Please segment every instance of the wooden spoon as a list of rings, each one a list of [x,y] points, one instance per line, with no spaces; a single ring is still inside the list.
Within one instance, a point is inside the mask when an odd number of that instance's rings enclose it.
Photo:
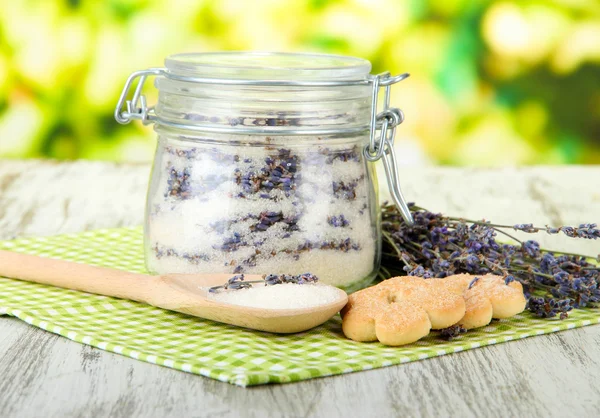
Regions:
[[[291,333],[303,331],[322,324],[338,312],[347,302],[348,298],[344,291],[337,289],[339,296],[338,300],[324,305],[298,309],[279,309],[257,308],[219,302],[208,296],[208,288],[226,283],[232,274],[173,274],[154,276],[128,272],[116,269],[96,267],[84,264],[46,258],[7,251],[0,251],[0,276],[97,294],[133,300],[165,309],[242,327],[277,333]],[[245,281],[261,280],[263,276],[255,275],[245,275]]]

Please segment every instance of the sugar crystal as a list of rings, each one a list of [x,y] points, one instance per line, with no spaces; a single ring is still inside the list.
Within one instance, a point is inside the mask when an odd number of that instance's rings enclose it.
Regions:
[[[297,284],[287,283],[268,286],[255,285],[251,288],[247,289],[220,291],[216,293],[209,293],[208,297],[219,302],[258,308],[271,309],[297,309],[314,307],[332,303],[339,299],[339,290],[331,286],[315,284]]]

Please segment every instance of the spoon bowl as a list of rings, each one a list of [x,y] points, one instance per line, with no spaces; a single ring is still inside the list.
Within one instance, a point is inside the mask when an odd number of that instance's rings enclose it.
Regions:
[[[346,293],[340,289],[335,289],[337,298],[332,302],[316,306],[293,309],[258,308],[222,302],[211,297],[208,291],[210,287],[224,285],[232,274],[171,274],[155,276],[128,272],[112,269],[0,250],[0,276],[97,294],[133,300],[169,310],[246,328],[277,333],[292,333],[304,331],[324,323],[338,312],[349,301]],[[245,275],[245,281],[263,280],[261,275]],[[328,286],[319,284],[305,286]]]
[[[293,333],[308,330],[325,322],[341,310],[348,300],[347,294],[343,290],[335,288],[338,297],[335,301],[325,304],[310,307],[290,309],[257,308],[218,301],[210,296],[208,289],[213,286],[221,285],[231,278],[230,274],[199,275],[177,274],[158,276],[160,281],[174,292],[178,292],[183,298],[191,298],[186,300],[178,300],[177,305],[165,306],[161,307],[199,317],[242,327],[277,333]],[[257,275],[245,275],[246,281],[262,280],[262,276]],[[307,284],[298,286],[328,286],[320,284]],[[152,305],[159,306],[160,301],[155,301]]]

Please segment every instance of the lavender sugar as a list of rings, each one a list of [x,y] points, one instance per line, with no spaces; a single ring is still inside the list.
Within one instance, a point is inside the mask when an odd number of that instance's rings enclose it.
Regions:
[[[345,287],[364,281],[373,273],[377,258],[376,210],[370,202],[375,201],[372,179],[358,144],[330,144],[326,146],[286,148],[275,146],[250,146],[212,145],[172,140],[159,143],[156,161],[161,163],[154,169],[153,184],[150,190],[146,234],[147,263],[149,270],[159,273],[263,273],[267,271],[284,271],[294,274],[310,271],[318,275],[323,283]]]

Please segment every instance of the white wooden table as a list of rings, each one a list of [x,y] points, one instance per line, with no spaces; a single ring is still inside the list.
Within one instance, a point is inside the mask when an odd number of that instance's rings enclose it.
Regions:
[[[511,342],[403,365],[291,384],[262,386],[246,389],[127,358],[76,343],[30,326],[13,318],[0,316],[0,417],[60,417],[81,416],[152,417],[175,416],[207,417],[228,416],[322,416],[333,417],[408,416],[507,417],[511,416],[592,417],[600,415],[600,325]],[[0,160],[0,239],[81,231],[95,228],[141,224],[149,166],[83,162],[67,163]],[[449,214],[508,223],[569,224],[600,221],[600,167],[549,167],[543,168],[488,170],[438,168],[404,169],[401,174],[406,197],[430,209]],[[595,254],[600,253],[600,242],[584,242],[540,235],[543,246]]]

